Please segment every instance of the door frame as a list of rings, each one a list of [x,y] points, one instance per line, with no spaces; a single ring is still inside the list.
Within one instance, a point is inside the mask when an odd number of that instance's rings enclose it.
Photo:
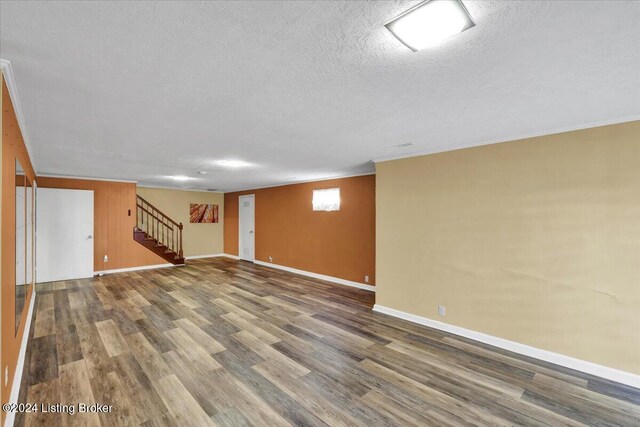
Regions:
[[[248,194],[239,196],[238,201],[238,255],[239,259],[251,262],[255,261],[255,213],[255,194]],[[240,212],[241,207],[242,209],[242,200],[250,197],[253,201],[252,205],[253,207],[253,218],[254,222],[253,241],[253,249],[254,247],[253,259],[250,260],[242,258],[243,251],[242,238],[242,222]]]

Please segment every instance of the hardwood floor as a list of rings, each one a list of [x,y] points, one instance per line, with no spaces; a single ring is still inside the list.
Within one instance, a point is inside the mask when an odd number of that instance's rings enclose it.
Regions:
[[[639,390],[510,353],[452,335],[372,312],[374,294],[224,258],[191,261],[184,267],[115,274],[99,278],[39,285],[24,373],[20,401],[69,404],[81,402],[112,405],[111,413],[18,413],[15,425],[121,425],[220,426],[339,425],[370,426],[404,425],[435,426],[462,425],[554,425],[640,426],[640,394]]]

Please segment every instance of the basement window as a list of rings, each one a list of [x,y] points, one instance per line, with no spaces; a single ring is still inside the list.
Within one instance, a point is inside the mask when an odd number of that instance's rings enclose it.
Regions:
[[[340,211],[340,188],[330,188],[332,189],[313,190],[313,211]]]

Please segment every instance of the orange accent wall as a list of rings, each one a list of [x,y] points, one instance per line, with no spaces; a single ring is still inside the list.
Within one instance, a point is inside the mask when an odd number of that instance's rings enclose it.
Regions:
[[[375,175],[364,176],[306,183],[229,193],[225,194],[224,250],[227,254],[238,255],[238,199],[240,195],[255,194],[255,260],[267,262],[269,256],[273,257],[273,263],[289,267],[357,282],[364,283],[364,276],[369,275],[369,285],[375,285]],[[339,187],[341,195],[341,210],[334,212],[313,212],[312,207],[313,189],[322,189]]]
[[[29,287],[18,330],[15,334],[15,283],[16,271],[15,242],[16,236],[15,225],[16,197],[15,182],[15,159],[19,160],[25,171],[26,176],[33,182],[35,178],[35,173],[27,151],[6,84],[2,78],[2,173],[1,266],[1,362],[1,398],[2,404],[8,402],[15,374],[15,370],[25,327],[28,310],[33,294],[33,286]],[[8,367],[8,381],[5,387],[5,367]],[[1,410],[1,421],[3,425],[6,413]]]
[[[94,190],[94,271],[99,271],[159,264],[167,264],[165,260],[133,240],[132,230],[136,223],[136,183],[91,180],[64,178],[40,177],[36,180],[39,188],[52,188],[90,190]],[[108,255],[108,263],[103,263],[104,255]],[[127,214],[131,209],[131,217]]]

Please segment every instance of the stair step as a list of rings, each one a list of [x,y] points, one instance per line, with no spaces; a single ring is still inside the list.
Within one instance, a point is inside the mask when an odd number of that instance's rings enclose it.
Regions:
[[[133,230],[133,236],[135,241],[136,241],[167,261],[175,265],[185,265],[185,257],[180,257],[176,251],[172,250],[165,244],[159,242],[158,239],[151,236],[146,232],[136,227]]]

